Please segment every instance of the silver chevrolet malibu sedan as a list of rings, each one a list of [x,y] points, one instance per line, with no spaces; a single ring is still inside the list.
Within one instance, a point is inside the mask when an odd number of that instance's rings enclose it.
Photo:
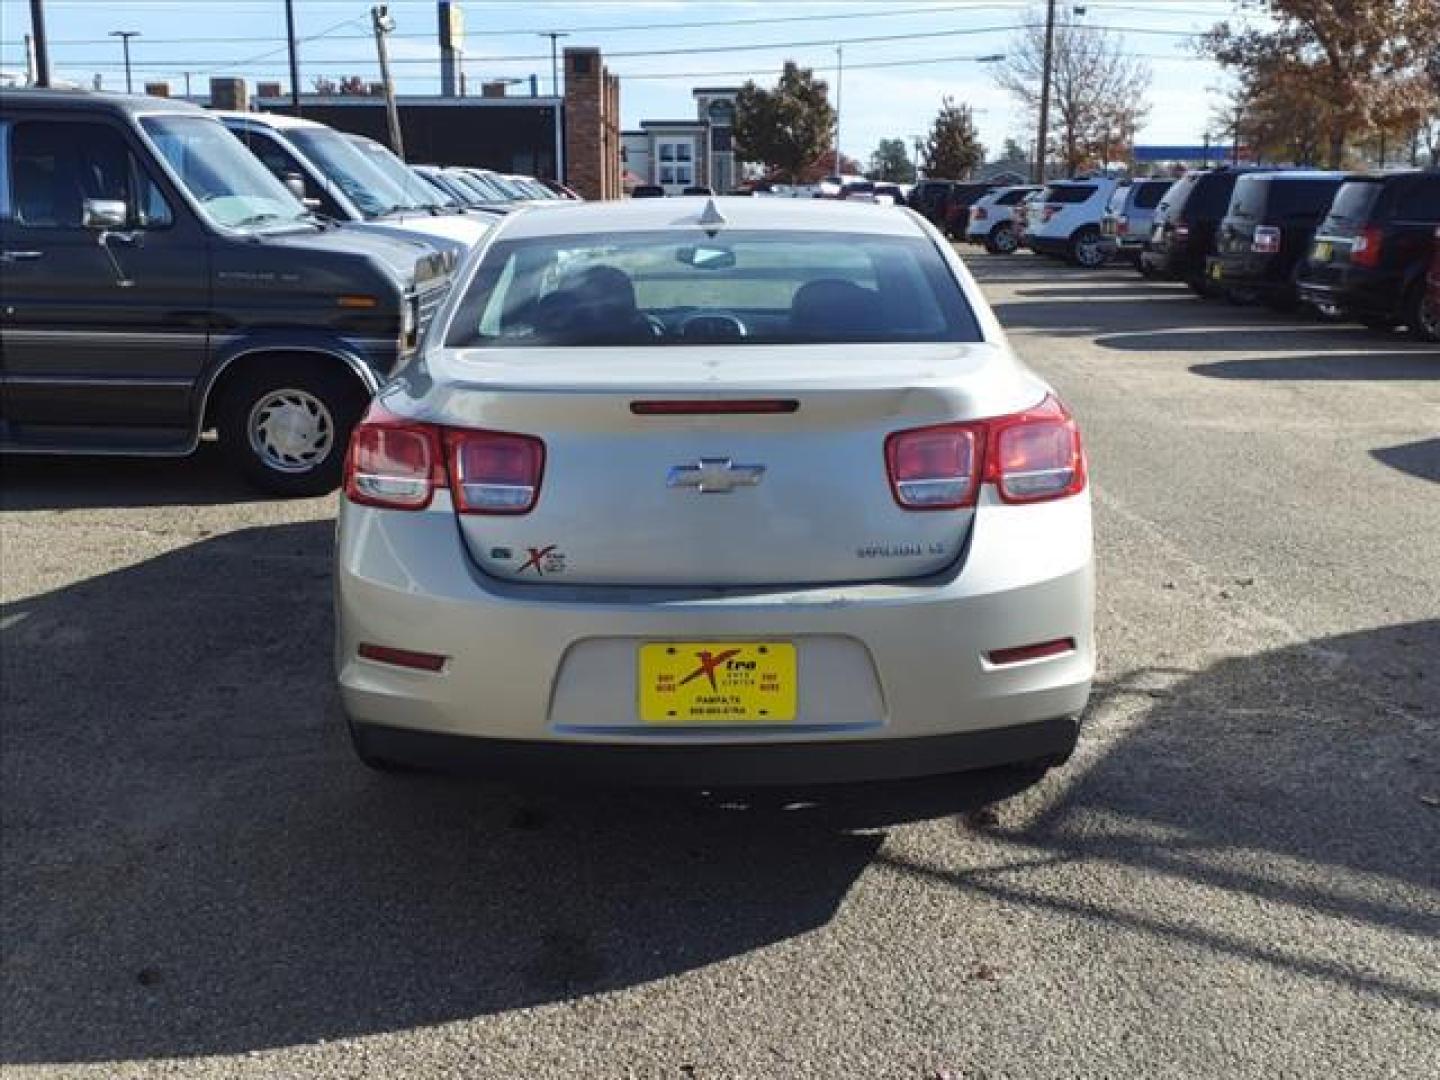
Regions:
[[[355,749],[366,764],[622,783],[737,785],[850,781],[943,773],[1013,762],[1058,765],[1072,752],[1094,672],[1092,524],[1085,458],[1076,422],[1048,384],[1018,362],[965,266],[938,232],[909,210],[838,202],[694,198],[576,205],[561,213],[522,212],[504,219],[470,258],[414,362],[378,395],[350,444],[338,532],[336,666]]]

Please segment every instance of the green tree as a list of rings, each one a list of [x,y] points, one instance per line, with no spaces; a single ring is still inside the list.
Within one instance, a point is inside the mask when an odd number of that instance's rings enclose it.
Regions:
[[[915,179],[915,167],[908,154],[905,140],[898,138],[892,139],[881,139],[870,159],[870,167],[866,175],[872,180],[896,183],[909,183]]]
[[[974,123],[973,110],[967,105],[956,105],[952,98],[946,97],[934,121],[925,145],[925,158],[927,175],[935,178],[965,179],[985,160],[985,148],[981,143]]]
[[[1428,69],[1440,52],[1440,4],[1433,0],[1265,0],[1268,23],[1264,28],[1221,22],[1202,38],[1199,47],[1237,75],[1244,97],[1255,102],[1282,103],[1288,111],[1311,118],[1323,131],[1325,159],[1332,169],[1343,166],[1347,146],[1384,131],[1414,130],[1428,123],[1440,107],[1440,93]]]
[[[777,85],[772,89],[761,88],[752,81],[745,83],[737,96],[733,133],[737,156],[744,161],[762,163],[779,181],[794,182],[833,144],[835,112],[828,100],[828,84],[815,78],[812,70],[787,61]]]

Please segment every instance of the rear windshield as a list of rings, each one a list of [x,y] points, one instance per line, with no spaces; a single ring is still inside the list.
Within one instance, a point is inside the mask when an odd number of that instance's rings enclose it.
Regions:
[[[1048,187],[1045,191],[1045,201],[1051,203],[1076,204],[1085,202],[1094,194],[1097,189],[1095,185],[1061,185]]]
[[[1341,177],[1282,178],[1258,176],[1243,176],[1237,181],[1228,210],[1228,216],[1252,220],[1266,219],[1307,218],[1317,220],[1324,215],[1342,181]]]
[[[1133,206],[1137,209],[1153,209],[1158,205],[1172,185],[1171,181],[1151,181],[1137,184]]]
[[[995,201],[997,205],[1015,205],[1024,200],[1026,196],[1030,194],[1030,190],[1021,188],[1023,189],[1012,189],[1001,194]]]
[[[712,238],[692,230],[571,235],[496,242],[487,252],[460,305],[446,342],[450,347],[490,347],[638,345],[978,341],[982,337],[973,312],[934,243],[923,237],[793,231],[733,231]]]
[[[1354,181],[1343,183],[1334,196],[1325,223],[1325,227],[1356,226],[1367,221],[1383,187],[1380,182]]]

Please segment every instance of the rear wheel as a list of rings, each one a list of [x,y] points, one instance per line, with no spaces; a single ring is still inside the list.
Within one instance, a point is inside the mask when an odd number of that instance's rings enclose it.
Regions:
[[[1217,295],[1217,291],[1207,278],[1197,278],[1187,279],[1186,284],[1189,289],[1198,296],[1204,299],[1214,299]]]
[[[1408,310],[1407,321],[1411,335],[1422,341],[1440,342],[1440,303],[1435,300],[1433,291],[1427,292],[1422,281],[1414,290],[1412,299],[1407,306]]]
[[[322,495],[338,487],[349,437],[369,398],[357,377],[337,361],[326,361],[307,356],[284,356],[246,366],[224,388],[216,419],[223,452],[251,483],[271,494],[288,497]]]
[[[985,240],[985,249],[991,254],[1012,254],[1019,248],[1019,237],[1013,225],[1009,223],[1002,223],[994,228]]]
[[[1086,268],[1097,268],[1106,261],[1107,255],[1102,236],[1098,229],[1093,227],[1087,227],[1078,231],[1070,241],[1069,259],[1075,265]]]

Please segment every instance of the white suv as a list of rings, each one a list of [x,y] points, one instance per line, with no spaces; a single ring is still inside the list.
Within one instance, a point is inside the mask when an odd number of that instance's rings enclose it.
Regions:
[[[1057,182],[1047,187],[1038,214],[1032,209],[1028,223],[1027,244],[1037,253],[1064,258],[1079,266],[1098,267],[1106,261],[1110,252],[1101,232],[1100,224],[1111,196],[1120,183],[1117,179],[1100,177]]]
[[[1015,215],[1016,208],[1031,194],[1042,189],[1030,186],[1016,186],[998,189],[983,196],[972,205],[965,240],[970,243],[983,244],[990,254],[1010,254],[1020,247],[1020,231]]]

